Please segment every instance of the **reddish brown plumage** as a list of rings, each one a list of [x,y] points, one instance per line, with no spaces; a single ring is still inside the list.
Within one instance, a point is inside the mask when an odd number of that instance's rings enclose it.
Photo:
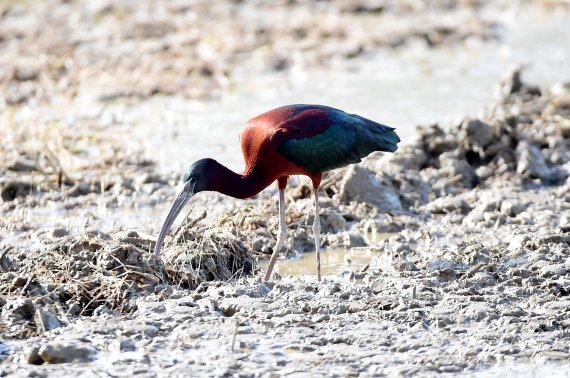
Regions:
[[[328,126],[326,113],[319,109],[313,109],[305,110],[292,117],[296,110],[294,106],[286,106],[263,114],[248,121],[240,136],[242,151],[246,166],[244,170],[244,176],[251,176],[262,182],[269,184],[280,178],[279,187],[284,189],[289,175],[305,175],[311,178],[315,188],[319,187],[322,177],[322,172],[311,172],[290,161],[278,152],[278,146],[287,139],[294,138],[304,138],[313,136],[319,133]],[[304,127],[303,120],[310,118],[316,122],[314,128]]]

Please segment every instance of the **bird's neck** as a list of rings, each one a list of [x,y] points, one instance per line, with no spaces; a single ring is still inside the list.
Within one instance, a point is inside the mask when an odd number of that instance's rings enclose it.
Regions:
[[[254,169],[248,171],[243,174],[239,174],[218,163],[214,169],[210,173],[210,181],[207,190],[215,191],[239,199],[244,199],[252,197],[260,192],[274,181],[277,177],[270,177]]]

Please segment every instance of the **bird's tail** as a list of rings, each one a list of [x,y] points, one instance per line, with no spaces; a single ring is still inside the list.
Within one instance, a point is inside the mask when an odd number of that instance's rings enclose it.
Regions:
[[[401,141],[394,128],[384,125],[362,117],[359,117],[365,122],[366,136],[366,141],[363,141],[365,146],[370,151],[395,152],[398,148],[397,144]]]

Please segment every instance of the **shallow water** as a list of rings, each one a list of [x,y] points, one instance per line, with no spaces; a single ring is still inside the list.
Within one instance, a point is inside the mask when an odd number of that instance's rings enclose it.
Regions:
[[[379,268],[382,264],[380,257],[381,255],[374,246],[380,241],[395,234],[390,233],[373,233],[366,235],[371,247],[346,248],[342,247],[325,249],[321,250],[321,274],[325,277],[332,277],[347,272],[357,272],[369,269]],[[312,251],[298,254],[298,256],[294,258],[286,260],[278,260],[275,267],[275,271],[283,276],[301,276],[316,277],[316,254]],[[260,267],[265,270],[265,263]]]
[[[351,249],[341,248],[336,248],[321,251],[321,274],[324,276],[333,276],[346,271],[359,271],[368,264],[373,268],[377,265],[375,257],[378,253],[366,248]],[[283,276],[316,276],[316,260],[314,252],[306,252],[293,259],[283,260],[279,261],[276,265],[275,271]]]

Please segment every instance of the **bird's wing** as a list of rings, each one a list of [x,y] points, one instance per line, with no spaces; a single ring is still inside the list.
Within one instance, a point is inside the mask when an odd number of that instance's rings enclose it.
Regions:
[[[280,131],[286,135],[278,146],[279,152],[291,161],[311,172],[322,172],[359,162],[364,157],[375,151],[395,152],[400,139],[392,128],[353,114],[349,114],[336,109],[322,107],[322,109],[313,109],[300,113],[288,122],[284,122],[280,127]]]

